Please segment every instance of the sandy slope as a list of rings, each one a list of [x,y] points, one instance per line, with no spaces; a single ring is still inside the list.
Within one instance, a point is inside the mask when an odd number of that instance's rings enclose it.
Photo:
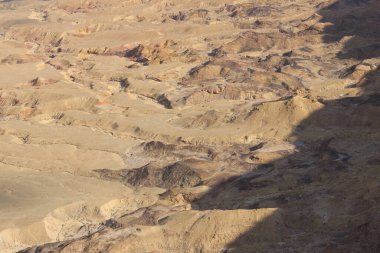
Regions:
[[[49,0],[0,1],[0,252],[7,252],[99,252],[379,252],[379,221],[380,111],[379,104],[380,67],[379,2],[375,0],[291,0],[287,1],[267,0],[244,1],[158,0]]]

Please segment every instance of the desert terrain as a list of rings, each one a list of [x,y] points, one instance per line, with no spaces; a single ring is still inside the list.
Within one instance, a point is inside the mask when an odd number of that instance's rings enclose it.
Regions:
[[[0,0],[0,252],[43,253],[109,253],[239,253],[262,252],[380,252],[380,1],[374,0],[113,0]]]

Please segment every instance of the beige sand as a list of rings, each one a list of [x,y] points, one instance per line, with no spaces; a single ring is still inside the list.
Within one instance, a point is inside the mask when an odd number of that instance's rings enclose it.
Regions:
[[[375,0],[299,0],[211,1],[191,0],[53,0],[49,1],[27,0],[0,1],[0,252],[57,252],[341,252],[379,252],[379,223],[380,109],[379,104],[380,67],[379,2]]]

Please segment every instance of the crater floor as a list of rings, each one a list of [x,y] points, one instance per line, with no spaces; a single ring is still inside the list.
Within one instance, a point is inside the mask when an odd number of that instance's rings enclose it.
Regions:
[[[83,0],[0,0],[0,252],[131,252],[136,253],[207,252],[380,252],[380,106],[380,2],[376,0],[208,0]]]

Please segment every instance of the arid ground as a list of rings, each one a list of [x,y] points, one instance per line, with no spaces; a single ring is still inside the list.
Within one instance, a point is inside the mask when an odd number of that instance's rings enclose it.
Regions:
[[[37,0],[0,0],[0,252],[47,253],[246,253],[277,252],[380,253],[380,0]]]

